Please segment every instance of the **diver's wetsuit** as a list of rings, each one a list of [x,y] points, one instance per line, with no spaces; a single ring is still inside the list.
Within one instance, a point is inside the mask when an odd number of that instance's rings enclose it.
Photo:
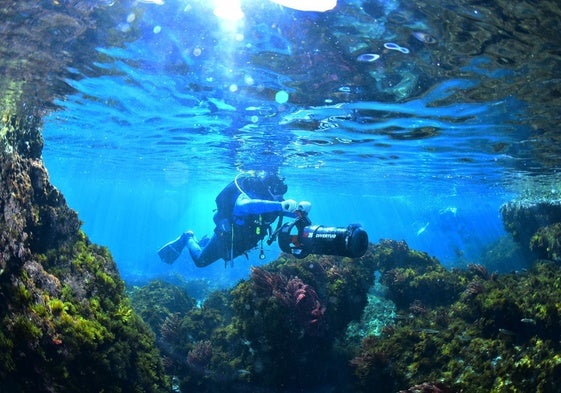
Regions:
[[[199,244],[191,234],[187,241],[187,246],[193,260],[198,267],[204,267],[221,258],[227,261],[231,260],[257,246],[258,242],[265,237],[270,226],[279,216],[283,211],[279,200],[271,200],[271,195],[257,188],[248,194],[242,193],[237,184],[233,181],[222,191],[216,199],[218,210],[214,217],[216,226],[213,236],[209,239],[203,239]]]

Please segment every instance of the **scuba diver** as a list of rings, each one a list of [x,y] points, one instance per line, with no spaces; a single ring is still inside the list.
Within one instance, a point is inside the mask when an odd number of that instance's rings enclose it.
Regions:
[[[226,263],[243,254],[257,246],[258,242],[262,241],[268,232],[271,237],[271,224],[279,217],[278,227],[282,226],[282,216],[296,217],[296,210],[308,211],[310,207],[309,201],[298,203],[293,199],[284,200],[283,196],[288,190],[283,178],[274,173],[241,173],[219,193],[215,200],[217,209],[213,219],[216,226],[212,237],[203,237],[199,243],[196,239],[192,231],[187,231],[175,240],[163,246],[158,252],[161,260],[167,263],[172,263],[178,258],[186,245],[194,262],[199,267],[205,267],[222,258]],[[265,257],[261,242],[261,260]]]

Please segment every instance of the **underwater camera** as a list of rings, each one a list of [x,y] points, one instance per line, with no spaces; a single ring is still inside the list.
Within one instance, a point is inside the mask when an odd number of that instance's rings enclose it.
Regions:
[[[355,258],[363,256],[367,250],[368,244],[368,236],[365,230],[358,224],[351,224],[346,227],[327,227],[320,225],[312,225],[306,211],[301,210],[297,211],[298,216],[293,222],[284,224],[280,229],[278,235],[278,242],[282,251],[293,255],[297,258],[303,258],[310,254],[334,255]]]

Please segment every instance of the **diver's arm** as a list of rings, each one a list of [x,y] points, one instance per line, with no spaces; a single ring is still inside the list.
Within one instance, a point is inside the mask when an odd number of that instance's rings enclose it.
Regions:
[[[234,207],[233,214],[238,217],[257,214],[276,213],[280,213],[282,212],[287,213],[296,210],[296,202],[291,200],[283,201],[282,202],[259,199],[252,199],[242,193],[237,199]]]

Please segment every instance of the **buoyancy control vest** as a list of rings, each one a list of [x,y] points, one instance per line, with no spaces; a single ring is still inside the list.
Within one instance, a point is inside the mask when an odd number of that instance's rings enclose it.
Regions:
[[[257,243],[265,237],[270,229],[270,225],[277,219],[278,213],[257,214],[243,217],[243,222],[238,223],[234,215],[234,209],[236,202],[242,191],[236,181],[232,181],[219,193],[215,200],[217,209],[214,219],[216,226],[215,233],[220,236],[228,236],[231,248],[233,243],[233,257],[236,257],[257,246]],[[250,192],[249,197],[259,197],[256,195]],[[251,182],[257,179],[245,179]]]
[[[232,222],[233,216],[233,212],[236,202],[237,198],[241,195],[241,191],[238,187],[234,181],[232,181],[219,193],[215,200],[217,209],[214,219],[216,225],[219,226],[223,220],[227,220]]]

